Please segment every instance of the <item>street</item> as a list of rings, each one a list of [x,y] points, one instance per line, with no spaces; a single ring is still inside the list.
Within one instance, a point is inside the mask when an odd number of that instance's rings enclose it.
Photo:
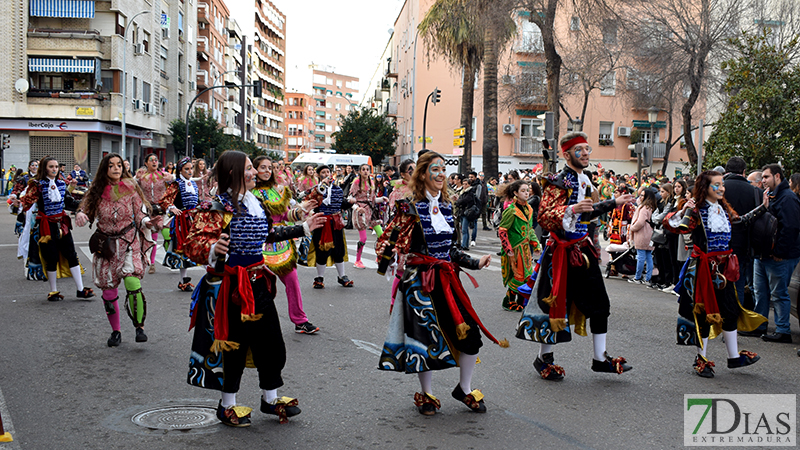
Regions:
[[[514,338],[519,313],[503,311],[498,240],[493,232],[481,231],[471,255],[492,254],[491,267],[472,274],[481,286],[474,290],[466,277],[461,277],[482,321],[497,338],[511,341],[506,350],[485,339],[472,384],[486,395],[487,414],[475,414],[449,395],[458,381],[457,368],[433,373],[433,392],[443,403],[435,417],[420,416],[413,403],[413,394],[420,389],[416,376],[376,370],[388,322],[391,282],[375,273],[374,235],[369,235],[364,254],[366,270],[353,269],[358,232],[347,230],[350,261],[345,267],[355,286],[348,289],[337,285],[335,267],[327,268],[325,290],[311,289],[315,269],[299,267],[299,275],[307,317],[322,330],[313,336],[295,334],[289,318],[283,285],[279,283],[276,301],[288,357],[279,394],[298,398],[303,412],[285,424],[258,411],[260,392],[256,372],[250,368],[244,375],[237,403],[254,408],[251,428],[227,428],[213,417],[220,393],[189,386],[186,381],[190,344],[188,309],[191,294],[177,291],[178,273],[158,264],[155,275],[146,275],[142,283],[147,302],[147,343],[135,343],[132,323],[122,314],[122,345],[114,349],[106,346],[110,330],[99,295],[89,300],[77,300],[72,279],[58,280],[64,301],[46,302],[48,283],[25,280],[22,261],[16,259],[15,217],[4,212],[0,217],[0,258],[5,276],[0,291],[0,415],[15,441],[0,444],[0,449],[80,449],[319,448],[326,449],[381,448],[432,449],[505,448],[616,449],[620,447],[666,449],[683,446],[683,394],[796,394],[800,378],[797,344],[766,343],[754,337],[739,337],[740,348],[758,353],[762,358],[755,366],[729,371],[721,337],[711,342],[707,355],[716,362],[716,379],[702,379],[692,372],[695,349],[676,345],[677,297],[617,279],[605,280],[612,304],[608,338],[609,355],[625,357],[634,369],[622,375],[591,372],[592,353],[591,337],[574,336],[573,342],[555,346],[555,363],[563,366],[567,374],[564,382],[543,381],[532,366],[539,345]],[[74,231],[86,285],[92,287],[87,242],[92,230],[85,228]],[[189,430],[170,429],[170,421],[197,424]],[[199,267],[188,270],[196,284],[205,270]],[[794,341],[800,342],[798,328],[793,329]]]

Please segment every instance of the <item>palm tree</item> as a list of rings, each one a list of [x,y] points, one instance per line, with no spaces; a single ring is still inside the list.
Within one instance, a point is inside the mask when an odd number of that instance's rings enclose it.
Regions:
[[[475,75],[480,69],[484,52],[483,43],[483,32],[479,22],[479,11],[475,0],[437,0],[428,11],[418,27],[425,43],[426,51],[429,58],[431,53],[444,58],[453,69],[463,71],[462,92],[461,125],[465,130],[464,154],[462,158],[460,171],[464,173],[469,170],[472,157],[472,148],[471,141]]]

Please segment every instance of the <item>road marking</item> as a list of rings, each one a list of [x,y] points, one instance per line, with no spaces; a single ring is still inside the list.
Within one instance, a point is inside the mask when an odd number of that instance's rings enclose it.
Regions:
[[[382,353],[382,347],[380,347],[375,344],[365,341],[354,339],[350,339],[357,347],[375,355],[380,356]]]

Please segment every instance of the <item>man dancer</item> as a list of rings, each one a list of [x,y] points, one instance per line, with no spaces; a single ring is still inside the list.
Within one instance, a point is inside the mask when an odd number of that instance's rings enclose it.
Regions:
[[[535,281],[530,295],[536,300],[528,302],[517,330],[517,338],[541,343],[538,357],[534,360],[534,367],[545,380],[561,380],[564,376],[563,368],[554,364],[553,344],[571,341],[573,326],[578,334],[586,336],[585,320],[589,318],[594,350],[592,370],[596,372],[621,373],[631,369],[624,358],[611,358],[606,351],[606,338],[610,305],[598,263],[599,255],[587,233],[590,220],[613,210],[615,206],[630,202],[634,199],[628,193],[594,204],[591,198],[593,188],[590,178],[582,172],[588,165],[592,149],[587,143],[588,136],[581,132],[571,132],[560,139],[560,147],[567,165],[559,174],[548,175],[543,181],[544,188],[539,211],[539,223],[550,235],[536,271],[529,282]],[[519,292],[525,294],[524,285]]]

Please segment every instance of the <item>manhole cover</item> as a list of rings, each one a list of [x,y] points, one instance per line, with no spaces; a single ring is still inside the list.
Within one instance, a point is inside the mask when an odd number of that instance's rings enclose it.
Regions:
[[[216,409],[208,407],[189,405],[177,405],[179,406],[160,407],[147,410],[137,413],[131,417],[131,421],[138,426],[150,429],[173,430],[187,430],[205,427],[218,424],[219,420],[216,417]]]

